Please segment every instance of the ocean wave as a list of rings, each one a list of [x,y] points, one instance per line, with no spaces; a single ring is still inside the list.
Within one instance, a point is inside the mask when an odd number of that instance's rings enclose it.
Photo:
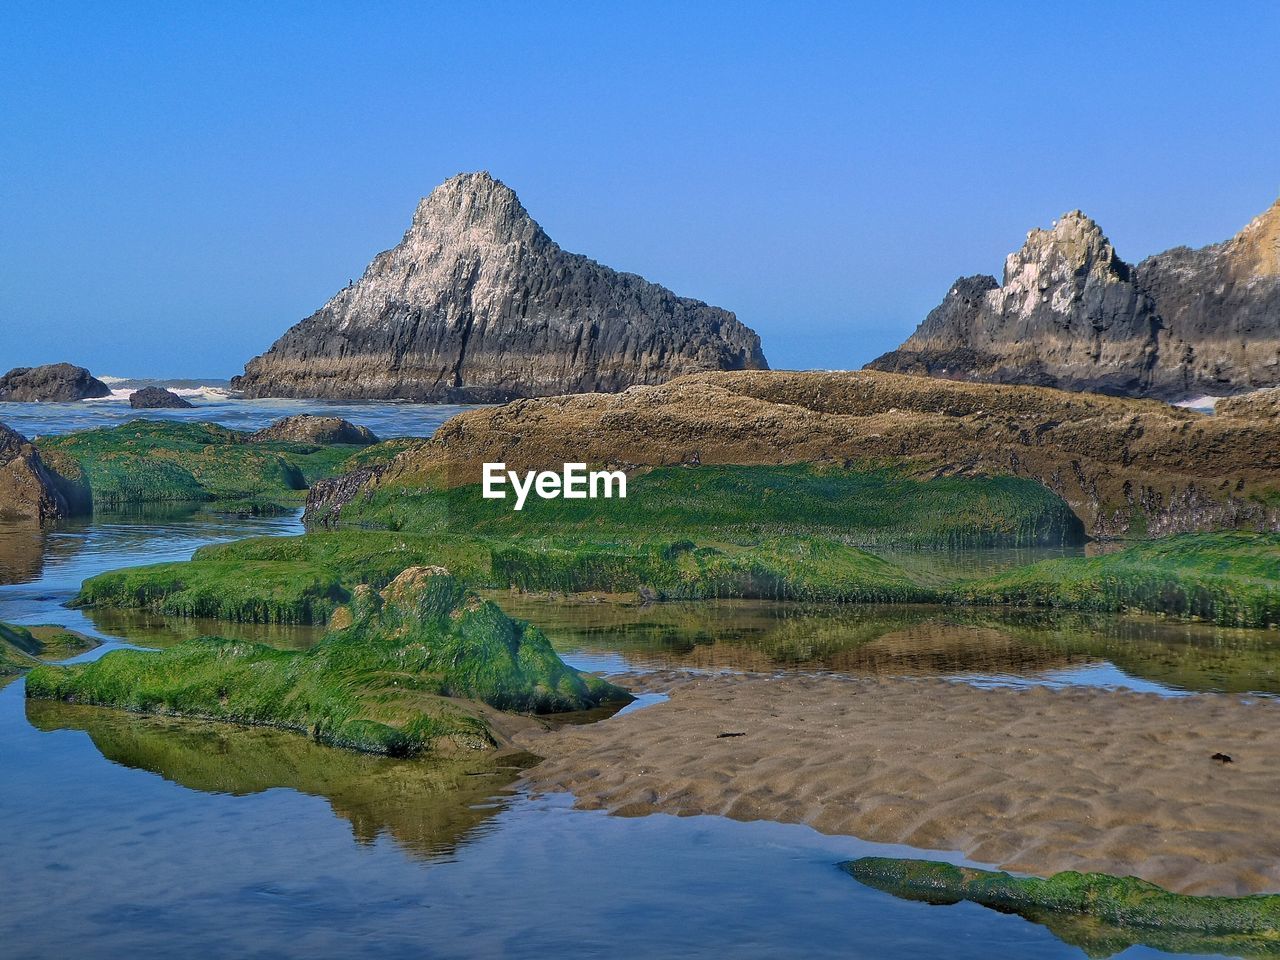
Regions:
[[[1172,405],[1176,406],[1201,411],[1207,411],[1212,412],[1221,397],[1211,396],[1206,396],[1208,395],[1181,400]]]
[[[193,401],[202,400],[210,402],[218,402],[230,399],[234,396],[226,381],[206,383],[190,380],[173,380],[167,381],[103,376],[99,378],[111,389],[111,393],[106,397],[85,399],[85,403],[127,403],[131,394],[146,386],[157,386],[169,390],[179,396]]]

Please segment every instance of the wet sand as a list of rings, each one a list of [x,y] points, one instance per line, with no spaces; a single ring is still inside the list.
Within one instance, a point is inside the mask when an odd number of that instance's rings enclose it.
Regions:
[[[1089,689],[980,689],[939,679],[850,680],[828,677],[719,676],[692,678],[651,676],[643,686],[669,686],[670,701],[592,725],[521,735],[521,744],[547,760],[525,774],[534,791],[573,791],[578,805],[633,816],[657,811],[806,823],[823,832],[937,850],[958,850],[974,860],[1041,876],[1068,869],[1135,875],[1179,892],[1228,895],[1280,891],[1280,703],[1220,695],[1179,698]],[[1231,764],[1210,759],[1216,752],[1232,756]]]

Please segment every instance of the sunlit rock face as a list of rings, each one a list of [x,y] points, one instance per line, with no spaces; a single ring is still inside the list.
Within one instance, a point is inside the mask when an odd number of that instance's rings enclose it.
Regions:
[[[876,369],[991,382],[1019,383],[1178,400],[1205,394],[1224,395],[1280,384],[1280,205],[1279,201],[1230,240],[1200,249],[1176,248],[1132,266],[1121,260],[1097,224],[1078,210],[1065,215],[1048,230],[1032,230],[1021,250],[1007,258],[1002,284],[987,275],[960,279],[903,346],[868,365]]]
[[[360,279],[339,292],[324,307],[286,332],[265,354],[250,361],[235,384],[248,396],[487,401],[578,392],[611,392],[699,371],[766,368],[758,336],[725,310],[679,296],[634,274],[619,273],[581,255],[564,252],[526,212],[513,190],[484,172],[450,178],[419,203],[409,229],[396,247],[377,256]]]

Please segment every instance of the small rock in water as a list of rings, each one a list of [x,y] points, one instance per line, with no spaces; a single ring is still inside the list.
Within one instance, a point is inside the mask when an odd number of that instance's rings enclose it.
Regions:
[[[1217,761],[1223,764],[1232,763],[1233,759],[1231,756],[1220,752],[1218,752],[1210,756],[1212,760]]]
[[[130,394],[129,401],[131,408],[138,409],[191,409],[194,405],[182,397],[164,388],[156,386],[148,386]]]

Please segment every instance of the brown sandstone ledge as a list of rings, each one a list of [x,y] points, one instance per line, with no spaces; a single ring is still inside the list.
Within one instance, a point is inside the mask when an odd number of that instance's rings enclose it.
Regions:
[[[519,744],[548,759],[525,774],[535,792],[573,791],[578,806],[633,816],[657,812],[805,823],[823,832],[942,850],[960,850],[974,860],[1039,875],[1070,869],[1134,875],[1182,893],[1232,895],[1280,891],[1280,704],[1213,695],[1179,698],[1084,689],[983,690],[943,680],[721,677],[676,681],[670,701],[603,722],[519,737]],[[1231,764],[1211,759],[1217,752],[1233,757]]]

